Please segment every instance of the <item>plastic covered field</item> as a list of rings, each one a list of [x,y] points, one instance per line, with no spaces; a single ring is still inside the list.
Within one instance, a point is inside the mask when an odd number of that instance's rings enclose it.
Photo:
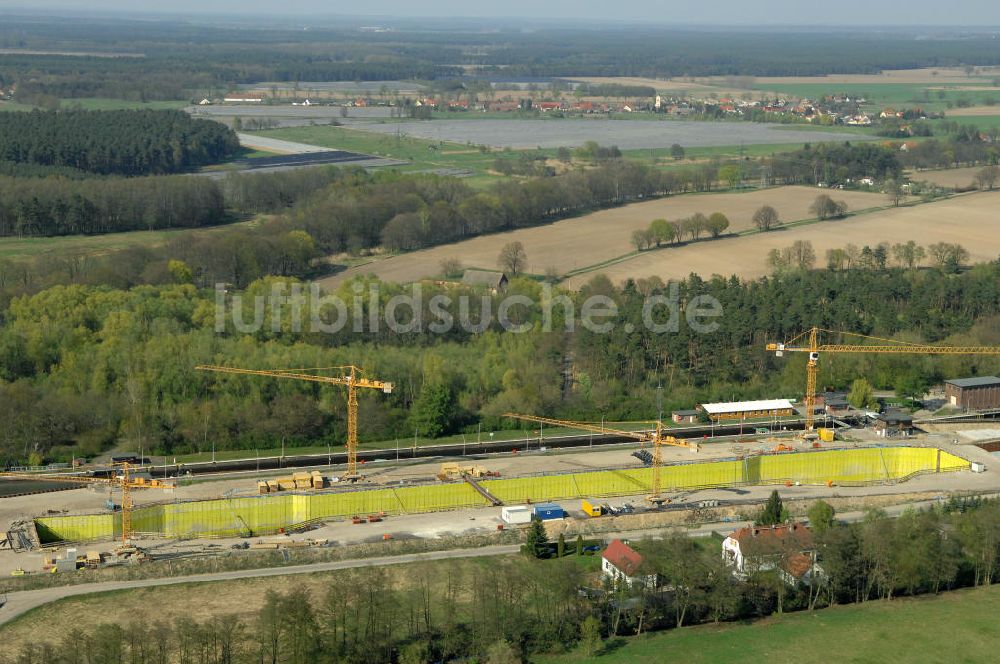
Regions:
[[[313,521],[384,512],[388,514],[417,513],[490,505],[488,501],[465,482],[304,494],[271,495],[153,505],[134,510],[133,529],[137,532],[181,538],[210,537],[248,537],[270,534]],[[692,462],[662,466],[661,483],[664,491],[717,487],[795,482],[803,484],[869,484],[904,480],[916,474],[967,470],[969,461],[935,448],[894,447],[788,453],[709,462]],[[482,481],[481,485],[491,494],[508,504],[579,498],[636,495],[650,491],[652,472],[650,467]],[[34,519],[41,542],[96,540],[120,536],[121,521],[119,515],[99,514],[91,515],[44,517]]]

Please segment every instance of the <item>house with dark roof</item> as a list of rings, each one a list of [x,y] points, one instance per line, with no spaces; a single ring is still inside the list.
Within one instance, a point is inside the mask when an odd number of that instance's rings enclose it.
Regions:
[[[725,562],[732,567],[734,576],[744,577],[751,573],[777,569],[780,577],[790,584],[810,583],[822,573],[815,562],[815,546],[811,530],[802,522],[769,526],[755,526],[738,529],[722,542],[722,551]]]
[[[608,546],[602,554],[602,572],[603,576],[610,579],[613,584],[624,583],[630,587],[637,584],[650,588],[656,588],[656,574],[641,574],[641,569],[643,561],[643,556],[622,541],[615,538]]]
[[[835,416],[845,414],[851,409],[846,394],[842,392],[821,392],[816,395],[816,405],[826,414]]]
[[[1000,378],[993,376],[984,376],[947,380],[945,384],[945,397],[948,404],[955,407],[973,410],[980,410],[1000,408]]]
[[[462,279],[462,283],[466,285],[475,287],[486,288],[495,293],[499,292],[505,289],[509,282],[504,272],[469,269],[464,272]]]
[[[888,410],[877,415],[874,424],[874,429],[877,435],[885,437],[891,437],[900,435],[907,436],[913,433],[913,417],[908,413],[896,410]]]

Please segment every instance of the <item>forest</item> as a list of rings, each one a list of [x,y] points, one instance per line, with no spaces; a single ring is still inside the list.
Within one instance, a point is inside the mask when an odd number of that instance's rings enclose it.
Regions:
[[[164,176],[130,178],[66,179],[53,177],[41,178],[8,177],[0,176],[0,237],[9,236],[22,237],[84,234],[88,235],[137,230],[202,227],[220,224],[229,220],[221,188],[215,181],[200,177]]]
[[[602,293],[618,303],[612,331],[604,335],[579,327],[569,333],[561,321],[572,313],[559,306],[550,332],[543,329],[539,307],[523,313],[524,321],[537,323],[529,333],[509,332],[494,322],[480,333],[459,326],[441,335],[426,329],[404,332],[348,325],[333,333],[294,327],[291,308],[262,310],[263,320],[279,319],[280,324],[240,333],[228,316],[222,333],[217,332],[216,295],[187,283],[117,289],[106,286],[61,286],[14,299],[4,312],[0,340],[0,457],[9,463],[93,456],[113,446],[173,455],[215,449],[265,449],[281,446],[340,444],[346,430],[340,395],[305,384],[223,378],[194,372],[197,363],[232,363],[248,367],[327,366],[354,363],[397,384],[392,396],[362,395],[362,442],[424,437],[511,426],[499,416],[510,410],[586,420],[648,419],[656,413],[656,386],[662,384],[664,408],[686,408],[703,401],[801,394],[804,371],[800,361],[776,359],[762,351],[766,342],[792,337],[811,325],[913,341],[995,344],[1000,316],[1000,264],[990,263],[951,275],[934,268],[909,270],[900,267],[798,272],[746,282],[718,277],[706,281],[693,276],[675,287],[680,303],[700,294],[716,297],[724,309],[714,333],[696,333],[683,324],[677,332],[652,335],[642,322],[645,295],[672,296],[670,286],[650,280],[618,287],[597,276],[579,294],[565,293],[577,311],[588,296]],[[879,389],[998,370],[996,360],[969,357],[917,358],[844,355],[823,364],[823,385],[844,388],[863,374]],[[482,310],[496,311],[497,300],[471,290],[424,285],[422,318],[434,321],[430,303],[434,294],[471,295],[471,321],[479,321]],[[251,283],[242,296],[249,302],[278,290],[288,295],[292,281],[273,277]],[[375,287],[382,312],[392,297],[410,293],[404,286],[361,282],[361,293]],[[541,302],[542,283],[518,277],[506,291]],[[191,280],[184,264],[177,260],[164,271],[177,282]],[[565,358],[572,358],[575,379],[570,390],[563,389]],[[350,282],[336,292],[347,303],[357,293]],[[311,320],[312,303],[302,303],[303,320]],[[458,299],[447,309],[459,321]]]
[[[765,30],[723,31],[689,30],[652,26],[603,26],[600,32],[583,25],[539,25],[528,31],[512,28],[485,30],[473,20],[444,25],[401,21],[390,32],[361,32],[362,23],[315,24],[308,31],[251,21],[242,25],[121,19],[57,20],[50,16],[43,21],[11,16],[0,29],[0,48],[112,52],[121,57],[9,54],[0,58],[0,87],[15,87],[17,99],[27,103],[57,103],[61,98],[106,97],[139,101],[195,99],[198,94],[221,92],[241,83],[312,81],[408,81],[447,78],[494,79],[587,76],[646,76],[664,79],[692,76],[789,76],[879,72],[883,69],[958,66],[970,62],[985,66],[1000,63],[992,34],[936,34],[933,39],[903,30],[834,32],[784,31],[779,38]]]
[[[528,661],[543,653],[565,653],[588,657],[611,651],[625,637],[695,625],[754,620],[803,610],[821,615],[827,607],[946,592],[963,587],[992,586],[1000,569],[1000,505],[978,499],[953,499],[934,509],[907,512],[895,519],[873,510],[861,522],[841,523],[831,505],[818,500],[809,511],[821,581],[793,586],[762,565],[748,565],[746,576],[735,578],[722,560],[718,538],[691,538],[679,531],[662,539],[631,542],[644,557],[641,573],[658,575],[659,589],[598,581],[580,539],[555,542],[559,558],[505,557],[467,564],[421,562],[402,570],[375,567],[340,572],[319,584],[292,584],[285,592],[268,591],[260,609],[250,614],[223,614],[201,623],[186,616],[169,622],[152,615],[136,615],[131,622],[76,626],[61,638],[41,636],[12,656],[17,664],[106,664],[133,661],[155,664],[236,664],[256,662],[418,664],[430,661],[478,661],[494,664]]]
[[[760,160],[774,181],[787,184],[800,183],[816,184],[823,182],[830,184],[846,183],[868,177],[880,181],[899,178],[902,174],[902,168],[897,149],[887,146],[869,143],[823,143],[805,146],[798,150],[780,153],[770,158]]]
[[[475,191],[457,178],[428,175],[405,175],[390,171],[369,172],[356,168],[323,167],[280,173],[231,173],[222,181],[186,177],[89,180],[78,181],[49,178],[0,179],[10,187],[0,193],[0,235],[41,236],[176,227],[197,227],[261,213],[279,214],[250,228],[236,228],[174,247],[135,250],[165,264],[167,258],[182,258],[193,268],[198,283],[230,282],[239,287],[269,273],[260,260],[270,249],[270,237],[300,230],[308,235],[318,252],[308,258],[345,252],[359,254],[373,249],[410,250],[479,235],[549,222],[581,211],[685,191],[705,191],[714,188],[718,170],[710,164],[681,171],[660,172],[644,164],[617,159],[604,162],[594,168],[552,177],[499,182],[487,191]],[[52,264],[22,265],[36,283],[51,284]],[[313,273],[307,259],[303,265],[276,274],[303,276]],[[127,270],[129,258],[119,254],[112,269]],[[0,281],[0,303],[6,288]],[[103,261],[90,261],[95,268]]]
[[[234,131],[219,123],[193,118],[184,112],[171,110],[69,111],[35,111],[0,113],[0,162],[71,168],[94,174],[131,176],[178,173],[220,162],[234,155],[240,146]]]

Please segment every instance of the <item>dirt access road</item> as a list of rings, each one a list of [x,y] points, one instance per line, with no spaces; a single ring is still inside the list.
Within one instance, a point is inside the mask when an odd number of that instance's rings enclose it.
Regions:
[[[519,550],[519,545],[498,545],[473,549],[457,549],[434,552],[328,562],[290,567],[266,568],[216,573],[116,582],[108,582],[57,587],[8,593],[6,604],[0,608],[0,626],[37,607],[67,597],[95,593],[180,584],[228,581],[258,577],[287,576],[365,567],[403,564],[435,560],[504,555],[515,553]]]

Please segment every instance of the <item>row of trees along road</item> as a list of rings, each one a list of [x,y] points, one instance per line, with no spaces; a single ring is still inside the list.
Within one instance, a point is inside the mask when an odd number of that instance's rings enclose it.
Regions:
[[[613,651],[618,638],[706,623],[756,619],[792,611],[818,611],[831,606],[945,592],[963,587],[991,585],[1000,570],[1000,506],[974,499],[953,500],[932,511],[908,512],[896,519],[871,511],[861,523],[839,524],[832,508],[820,500],[809,510],[822,581],[812,585],[791,585],[763,565],[748,565],[746,577],[735,578],[721,558],[718,538],[693,539],[678,533],[659,540],[633,542],[645,559],[640,573],[657,574],[660,588],[616,586],[600,579],[596,564],[582,564],[573,540],[560,547],[565,557],[544,559],[516,556],[491,559],[487,564],[462,564],[449,561],[335,572],[316,584],[296,583],[284,592],[269,591],[238,614],[221,613],[200,622],[183,615],[172,620],[144,611],[123,622],[72,626],[62,638],[39,634],[9,658],[18,664],[46,664],[86,660],[95,663],[133,661],[157,664],[180,662],[223,664],[278,662],[289,664],[337,663],[420,664],[425,662],[473,660],[491,664],[527,662],[544,653],[571,653],[581,658]],[[776,495],[758,519],[765,525],[787,518]]]

